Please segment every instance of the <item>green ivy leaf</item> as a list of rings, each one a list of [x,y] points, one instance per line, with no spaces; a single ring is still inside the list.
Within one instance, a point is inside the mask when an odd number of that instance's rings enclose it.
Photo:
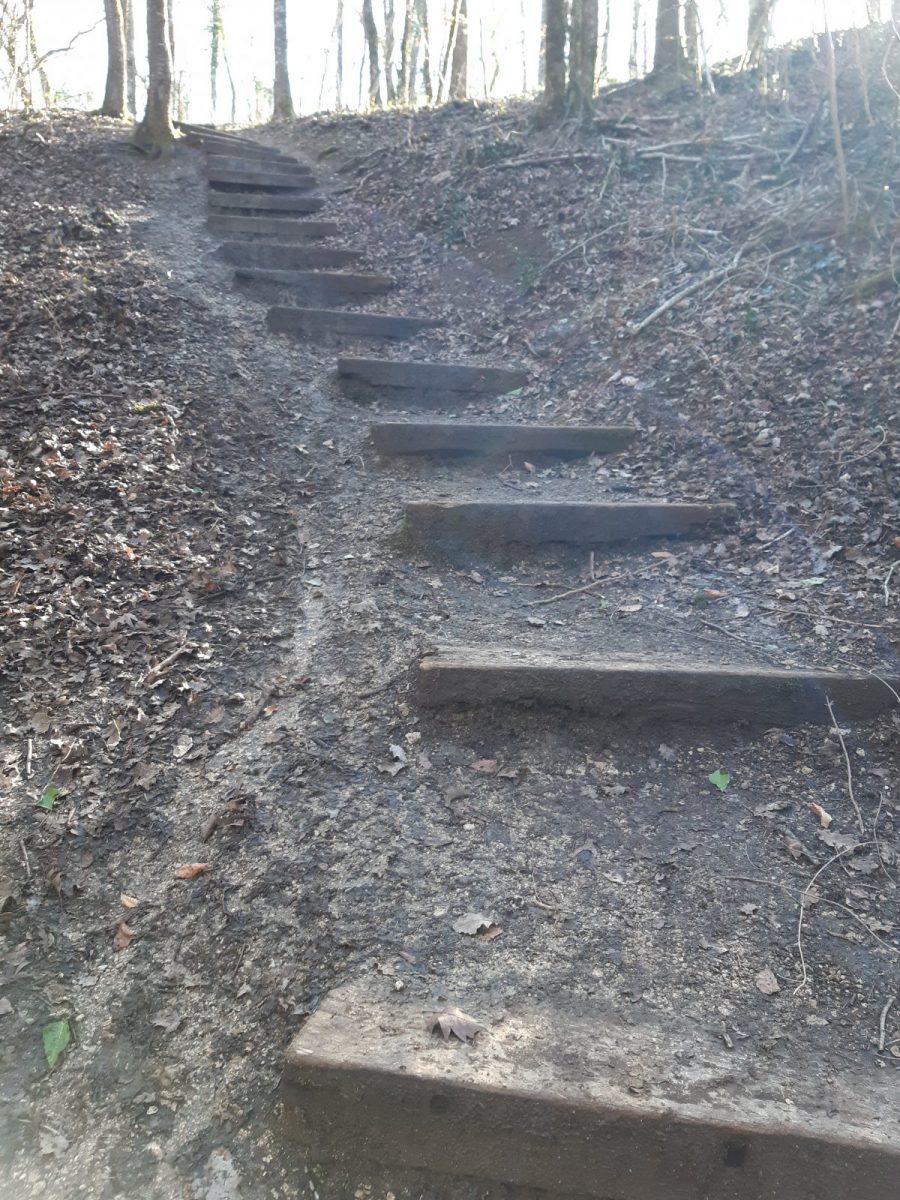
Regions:
[[[44,809],[50,811],[53,809],[55,801],[60,791],[58,787],[50,785],[46,788],[42,794],[39,802],[39,806]]]
[[[71,1041],[71,1029],[68,1021],[63,1020],[51,1022],[42,1029],[42,1037],[44,1053],[49,1067],[53,1069],[64,1051]]]
[[[719,769],[708,776],[708,781],[717,788],[720,792],[724,793],[727,789],[730,783],[730,774]]]

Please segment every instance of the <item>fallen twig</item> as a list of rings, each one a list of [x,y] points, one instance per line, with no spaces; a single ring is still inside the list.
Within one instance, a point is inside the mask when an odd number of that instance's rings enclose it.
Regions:
[[[885,1047],[886,1033],[886,1020],[891,1008],[897,1000],[896,995],[889,998],[881,1010],[879,1021],[879,1032],[878,1051],[883,1052]]]
[[[195,643],[185,640],[181,645],[159,662],[156,666],[151,668],[140,680],[141,685],[157,682],[161,677],[181,656],[191,653],[195,648]]]
[[[855,812],[859,829],[861,833],[865,834],[865,825],[861,811],[855,797],[854,791],[851,762],[843,734],[836,721],[831,698],[827,696],[825,698],[833,728],[839,739],[846,765],[847,779],[849,798]]]

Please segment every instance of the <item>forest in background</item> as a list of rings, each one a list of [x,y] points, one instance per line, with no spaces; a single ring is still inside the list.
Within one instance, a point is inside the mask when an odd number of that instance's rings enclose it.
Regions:
[[[783,0],[684,0],[657,5],[654,0],[566,0],[511,0],[499,5],[477,0],[339,0],[318,7],[277,0],[268,12],[235,0],[166,0],[165,11],[171,64],[173,113],[179,119],[254,124],[271,118],[275,97],[276,13],[284,11],[280,36],[293,113],[363,109],[385,105],[422,106],[453,98],[494,99],[535,93],[544,87],[548,24],[553,38],[588,46],[579,74],[590,73],[590,88],[643,77],[654,71],[660,26],[675,11],[685,58],[700,79],[717,63],[755,64],[762,50],[831,30],[859,29],[891,19],[891,0],[811,0],[802,4]],[[146,103],[148,76],[147,19],[158,6],[129,0],[0,0],[0,106],[12,108],[69,107],[112,111],[104,80],[106,56],[122,42],[126,112],[137,116]]]

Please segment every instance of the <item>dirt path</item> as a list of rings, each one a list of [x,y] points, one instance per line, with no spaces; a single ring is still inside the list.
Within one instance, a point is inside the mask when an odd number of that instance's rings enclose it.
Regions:
[[[495,1021],[525,1002],[606,1007],[653,1031],[665,1027],[733,1054],[733,1076],[754,1095],[774,1086],[787,1062],[827,1090],[829,1077],[892,1069],[876,1052],[880,1011],[896,987],[895,718],[845,735],[867,831],[878,816],[880,851],[831,868],[802,938],[810,980],[802,983],[796,956],[798,896],[837,844],[820,840],[811,801],[834,813],[833,831],[855,834],[840,740],[823,729],[771,729],[762,734],[616,728],[524,709],[438,716],[420,711],[409,688],[409,664],[437,641],[505,640],[520,645],[678,648],[712,662],[724,649],[711,592],[750,602],[766,591],[764,565],[778,555],[755,512],[749,480],[677,432],[678,418],[661,403],[653,417],[629,396],[609,405],[605,418],[641,421],[648,434],[634,450],[608,461],[497,472],[380,463],[365,441],[370,414],[344,400],[333,382],[334,347],[309,347],[265,332],[265,305],[237,291],[206,230],[200,157],[183,148],[167,173],[143,176],[148,192],[133,242],[164,284],[178,324],[170,361],[178,382],[181,436],[204,466],[227,528],[242,531],[241,557],[207,561],[206,606],[221,604],[217,621],[189,629],[192,654],[209,657],[202,691],[192,690],[192,658],[176,659],[136,702],[151,716],[178,699],[177,733],[145,753],[156,774],[89,835],[93,857],[75,893],[59,895],[45,882],[50,842],[33,844],[33,811],[10,810],[7,870],[19,892],[6,931],[12,957],[7,969],[4,1070],[12,1079],[4,1114],[7,1192],[18,1200],[36,1196],[256,1198],[354,1194],[305,1173],[294,1150],[279,1141],[277,1088],[286,1041],[337,982],[375,975],[421,999],[452,998]],[[522,494],[714,496],[744,503],[741,527],[726,538],[606,555],[610,586],[536,606],[586,580],[584,558],[550,553],[512,562],[449,559],[397,542],[406,497]],[[329,205],[371,266],[411,279],[388,304],[453,321],[418,345],[417,354],[518,360],[526,330],[498,345],[512,293],[485,268],[350,196]],[[781,621],[749,618],[726,644],[730,660],[833,663],[833,647],[789,638]],[[41,1056],[40,1029],[49,1018],[70,1020],[75,1041],[52,1073]],[[546,397],[539,367],[533,388],[514,401],[485,404],[483,413],[539,411]],[[487,913],[503,932],[487,943],[453,931],[462,913]],[[84,853],[84,823],[67,812],[52,837]],[[465,309],[474,288],[491,320],[474,322]],[[174,878],[177,866],[208,863],[193,881]],[[770,995],[756,981],[768,967],[781,989]],[[11,802],[24,805],[34,786],[23,779]],[[708,781],[716,770],[731,776],[725,792]]]

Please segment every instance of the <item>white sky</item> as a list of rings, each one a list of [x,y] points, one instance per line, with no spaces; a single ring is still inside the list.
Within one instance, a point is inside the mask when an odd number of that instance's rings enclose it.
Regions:
[[[469,85],[471,96],[484,95],[482,46],[488,80],[493,75],[495,54],[501,65],[494,96],[514,95],[537,86],[540,0],[469,0]],[[67,44],[74,35],[101,20],[95,31],[79,39],[69,53],[51,56],[45,66],[60,103],[87,108],[98,106],[103,95],[106,55],[102,0],[33,0],[39,53]],[[258,90],[272,86],[272,0],[222,0],[226,50],[237,93],[237,121],[268,118],[268,98]],[[291,76],[295,107],[303,114],[334,106],[334,44],[335,0],[287,0]],[[228,121],[231,115],[231,92],[224,69],[219,65],[217,112],[210,112],[209,0],[173,0],[176,26],[176,71],[182,78],[190,119]],[[739,55],[744,47],[748,0],[699,0],[707,52],[712,62]],[[345,0],[344,106],[355,107],[359,103],[362,59],[360,0]],[[822,26],[822,0],[778,0],[775,23],[775,41],[783,42],[806,36]],[[633,0],[611,0],[610,73],[617,78],[627,78]],[[834,30],[866,22],[866,0],[828,0],[829,22]],[[429,0],[432,28],[432,70],[434,75],[446,34],[446,9],[451,0]],[[139,73],[143,70],[145,5],[142,0],[135,0]],[[394,0],[398,50],[405,0]],[[651,32],[656,0],[644,0],[645,22]],[[383,0],[373,0],[379,22],[383,29]],[[0,105],[16,102],[0,90]],[[884,17],[888,16],[889,0],[883,0]],[[652,32],[645,39],[652,55]],[[523,78],[523,41],[526,61]]]

